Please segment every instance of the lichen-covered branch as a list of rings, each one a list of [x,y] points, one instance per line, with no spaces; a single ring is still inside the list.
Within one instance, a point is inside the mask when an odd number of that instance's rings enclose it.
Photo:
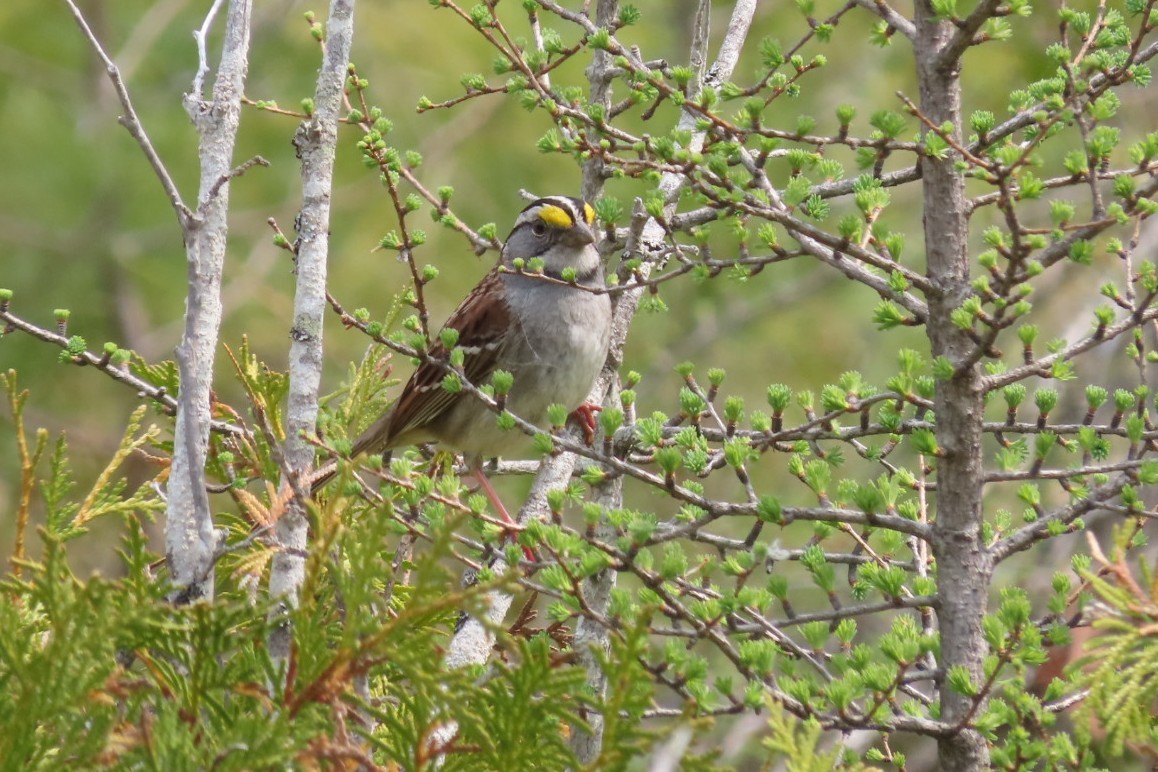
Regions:
[[[305,573],[305,559],[301,556],[307,545],[308,523],[305,510],[309,486],[304,481],[313,464],[314,448],[305,438],[315,431],[323,357],[323,321],[326,309],[326,282],[333,168],[338,136],[338,124],[353,35],[354,0],[331,0],[323,57],[315,91],[313,116],[300,126],[294,140],[302,165],[303,202],[298,222],[294,316],[290,333],[289,390],[286,419],[284,484],[294,489],[295,495],[276,527],[277,542],[284,548],[273,557],[270,576],[270,594],[288,604],[295,604]],[[290,631],[282,626],[269,641],[273,656],[282,660],[289,655]]]
[[[211,598],[213,558],[217,547],[206,487],[205,468],[211,417],[210,406],[215,356],[222,314],[220,292],[228,229],[229,184],[220,182],[231,177],[233,152],[240,120],[240,100],[247,74],[251,13],[251,0],[232,0],[226,12],[224,42],[210,102],[188,94],[185,107],[200,136],[200,186],[197,208],[185,227],[188,271],[188,282],[184,334],[175,354],[180,375],[172,467],[167,499],[166,554],[173,580],[182,599]]]

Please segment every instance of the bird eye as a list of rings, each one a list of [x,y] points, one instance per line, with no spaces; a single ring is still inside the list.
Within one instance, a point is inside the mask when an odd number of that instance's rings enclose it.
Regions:
[[[534,222],[531,227],[532,233],[536,236],[540,237],[544,236],[547,232],[547,227],[545,223],[539,222]]]

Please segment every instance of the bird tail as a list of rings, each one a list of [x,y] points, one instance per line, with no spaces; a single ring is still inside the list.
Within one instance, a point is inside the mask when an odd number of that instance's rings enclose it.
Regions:
[[[366,453],[382,452],[387,450],[385,439],[389,418],[389,413],[373,424],[355,440],[349,458],[356,459]],[[310,484],[311,496],[315,497],[321,488],[331,481],[338,471],[338,463],[337,459],[331,459],[314,471],[312,475]]]
[[[337,460],[331,459],[317,469],[311,474],[310,487],[311,497],[316,497],[321,488],[323,487],[336,475],[338,464]]]

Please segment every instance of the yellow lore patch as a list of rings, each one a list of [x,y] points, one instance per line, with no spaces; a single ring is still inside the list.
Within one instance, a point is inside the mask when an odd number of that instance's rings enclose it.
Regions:
[[[539,216],[543,221],[552,226],[557,228],[564,229],[572,227],[574,223],[571,214],[561,207],[553,205],[544,205],[539,212]]]
[[[584,203],[584,216],[587,224],[589,225],[593,224],[595,217],[595,212],[590,204]]]

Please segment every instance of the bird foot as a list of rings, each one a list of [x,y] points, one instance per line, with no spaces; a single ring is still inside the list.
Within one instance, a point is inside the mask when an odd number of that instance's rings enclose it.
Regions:
[[[575,417],[583,429],[584,433],[584,441],[589,446],[594,445],[597,427],[596,414],[602,411],[603,408],[599,405],[585,402],[573,411],[571,415]]]

